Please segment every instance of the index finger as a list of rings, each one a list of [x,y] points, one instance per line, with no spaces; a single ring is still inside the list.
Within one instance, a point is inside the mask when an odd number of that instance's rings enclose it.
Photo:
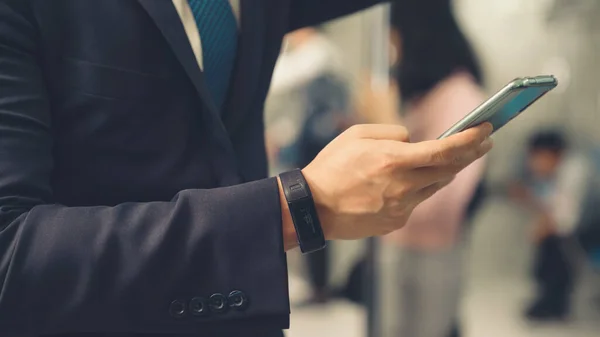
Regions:
[[[462,159],[471,155],[475,156],[481,144],[491,135],[493,128],[490,123],[485,123],[480,125],[466,130],[446,138],[438,140],[427,141],[414,144],[415,146],[411,147],[411,160],[413,164],[419,167],[425,167],[449,165],[459,162]]]

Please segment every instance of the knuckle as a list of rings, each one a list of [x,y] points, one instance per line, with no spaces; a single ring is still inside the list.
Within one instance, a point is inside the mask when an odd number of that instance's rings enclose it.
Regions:
[[[461,171],[461,166],[453,165],[446,165],[442,167],[441,167],[437,175],[437,182],[447,179]]]
[[[397,197],[402,198],[414,192],[418,189],[417,185],[415,183],[408,181],[406,181],[401,184],[397,190],[396,195],[397,193]]]
[[[478,134],[470,138],[469,140],[466,144],[467,147],[472,148],[476,147],[480,144],[482,140],[482,136]]]
[[[478,149],[476,151],[476,158],[480,158],[484,156],[488,151],[484,148],[482,147],[478,147]]]
[[[431,156],[431,161],[435,164],[441,164],[446,162],[447,155],[445,151],[443,149],[439,149],[439,148],[432,151]]]
[[[479,148],[470,151],[466,165],[468,165],[479,158],[484,154],[483,150]]]
[[[410,135],[409,131],[406,127],[402,126],[397,126],[398,128],[398,132],[400,141],[408,142],[410,139]]]
[[[465,161],[463,156],[458,155],[454,155],[453,157],[452,155],[451,164],[453,166],[460,167]]]
[[[417,191],[419,187],[414,181],[406,179],[400,179],[402,180],[397,180],[394,184],[392,191],[392,199],[396,200],[399,204],[403,202],[407,196]]]
[[[445,179],[437,184],[439,188],[437,189],[441,189],[445,187],[451,183],[455,179],[456,175],[457,174],[454,174],[452,175],[446,179]]]
[[[379,167],[384,171],[391,171],[395,169],[397,165],[395,158],[391,153],[387,152],[383,152],[379,157]]]
[[[426,196],[430,196],[430,195],[434,194],[441,189],[442,185],[440,182],[434,184],[429,186],[426,191],[427,192]]]
[[[452,176],[456,175],[457,174],[463,170],[466,166],[464,163],[464,162],[459,165],[452,165],[448,171],[448,174]]]
[[[353,136],[360,134],[362,126],[357,124],[358,125],[353,125],[351,126],[344,132],[346,135]]]
[[[366,124],[357,124],[350,126],[347,130],[348,134],[356,138],[361,138],[365,137],[365,135],[369,133],[370,127],[370,125]]]
[[[389,217],[395,221],[393,221],[391,231],[393,231],[399,228],[401,228],[403,224],[397,220],[400,219],[406,214],[406,205],[403,203],[398,202],[396,206],[390,209],[389,216]]]

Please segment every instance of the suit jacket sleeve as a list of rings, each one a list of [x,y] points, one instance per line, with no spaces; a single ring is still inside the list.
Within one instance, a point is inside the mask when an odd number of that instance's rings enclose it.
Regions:
[[[0,3],[0,330],[3,337],[46,335],[83,332],[158,333],[194,333],[198,336],[226,335],[231,329],[259,331],[287,327],[289,318],[286,265],[281,229],[281,213],[276,179],[270,179],[214,190],[185,190],[167,202],[121,204],[113,207],[68,207],[58,204],[53,197],[51,179],[53,167],[51,114],[43,77],[37,60],[36,29],[7,0]],[[191,316],[188,306],[184,317],[177,318],[170,314],[173,301],[178,300],[187,305],[194,296],[208,298],[217,292],[227,296],[234,290],[243,291],[248,305],[245,311],[231,309],[227,312],[198,317]]]
[[[367,8],[376,4],[386,2],[385,0],[291,0],[290,23],[289,32],[300,28],[317,25],[330,20],[354,13]]]

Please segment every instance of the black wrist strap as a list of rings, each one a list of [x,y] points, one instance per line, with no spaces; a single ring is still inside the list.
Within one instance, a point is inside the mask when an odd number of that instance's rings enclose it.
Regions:
[[[298,241],[301,251],[305,254],[317,251],[325,248],[326,242],[310,189],[301,171],[298,169],[280,174],[280,178],[285,196],[290,210],[291,216],[297,235]]]

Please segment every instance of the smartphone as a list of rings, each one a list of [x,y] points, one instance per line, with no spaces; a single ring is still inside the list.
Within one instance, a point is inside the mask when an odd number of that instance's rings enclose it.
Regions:
[[[442,139],[483,123],[489,122],[494,126],[494,133],[501,128],[525,110],[540,98],[558,85],[557,79],[551,75],[545,75],[533,77],[517,78],[508,84],[485,102],[472,111],[437,138]]]

